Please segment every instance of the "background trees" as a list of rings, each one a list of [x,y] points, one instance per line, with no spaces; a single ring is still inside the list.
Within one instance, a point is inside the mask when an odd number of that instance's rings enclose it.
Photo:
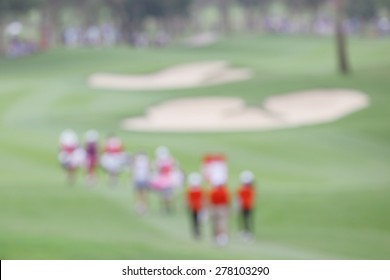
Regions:
[[[144,33],[150,37],[150,22],[154,22],[154,32],[164,31],[171,37],[177,37],[194,32],[211,30],[226,35],[241,29],[253,34],[266,30],[274,32],[293,33],[318,33],[317,26],[319,21],[324,14],[332,22],[325,22],[329,30],[334,29],[338,63],[341,73],[347,73],[349,68],[345,34],[345,26],[349,27],[347,32],[365,32],[366,29],[375,34],[376,30],[379,17],[383,17],[382,26],[386,26],[388,20],[385,16],[390,14],[390,0],[278,0],[274,1],[270,0],[66,0],[0,0],[0,53],[4,53],[5,41],[4,30],[6,25],[33,10],[39,14],[39,35],[36,39],[37,46],[43,51],[59,45],[66,29],[72,26],[76,26],[80,32],[84,32],[92,26],[101,26],[102,22],[112,22],[121,42],[133,44],[137,34]],[[216,12],[217,17],[212,24],[205,24],[206,13],[211,9]],[[275,18],[281,22],[282,28],[275,27]],[[350,26],[368,26],[369,28],[359,28],[351,29]],[[241,18],[237,19],[237,10],[240,10]],[[66,13],[68,13],[68,19],[64,19]],[[103,11],[106,16],[101,18]],[[345,25],[348,19],[350,24]],[[271,29],[266,25],[271,24]]]
[[[247,30],[251,32],[256,31],[260,28],[258,19],[260,13],[264,16],[271,2],[271,0],[237,0],[237,3],[243,7],[245,11],[245,21]]]
[[[4,53],[5,51],[5,36],[4,32],[5,26],[7,22],[8,21],[12,20],[13,16],[22,14],[30,9],[35,5],[36,5],[39,0],[0,0],[0,54]]]
[[[109,6],[112,11],[114,16],[119,19],[122,36],[125,42],[132,42],[132,33],[143,30],[143,21],[149,17],[153,17],[160,20],[164,19],[171,21],[180,15],[186,15],[193,0],[162,0],[158,1],[154,0],[145,0],[141,1],[133,0],[105,0],[107,5]]]

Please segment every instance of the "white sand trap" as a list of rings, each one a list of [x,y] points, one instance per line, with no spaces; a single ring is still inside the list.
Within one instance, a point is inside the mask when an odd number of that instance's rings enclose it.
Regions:
[[[189,88],[213,85],[241,81],[246,80],[251,78],[252,74],[249,69],[233,68],[229,66],[227,62],[223,61],[214,61],[210,62],[200,62],[175,66],[153,74],[143,75],[123,75],[104,73],[98,73],[90,76],[88,81],[90,86],[94,88],[117,90],[159,90],[170,89]]]
[[[286,94],[270,97],[265,100],[261,107],[247,107],[241,98],[225,97],[186,98],[165,102],[149,109],[146,116],[126,119],[120,124],[125,130],[143,131],[196,132],[221,131],[238,131],[265,130],[289,128],[329,122],[333,121],[369,106],[369,97],[363,93],[351,90],[336,89],[334,90],[316,90]]]

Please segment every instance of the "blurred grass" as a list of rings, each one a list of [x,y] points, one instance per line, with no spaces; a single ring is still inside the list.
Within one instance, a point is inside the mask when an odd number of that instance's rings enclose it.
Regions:
[[[135,50],[126,48],[59,50],[15,60],[0,59],[0,259],[289,259],[390,259],[390,254],[390,140],[390,128],[387,122],[390,112],[390,39],[353,39],[349,42],[354,72],[348,77],[339,77],[335,69],[333,43],[330,38],[274,36],[259,37],[239,36],[221,41],[215,45],[201,49],[173,47],[161,50]],[[105,175],[100,174],[99,185],[93,189],[85,188],[81,177],[75,186],[67,186],[56,160],[58,134],[68,126],[81,133],[90,128],[97,128],[103,134],[114,130],[124,139],[129,152],[143,148],[152,153],[157,146],[163,144],[169,146],[187,172],[198,169],[201,154],[207,151],[221,151],[228,155],[232,190],[237,184],[239,171],[249,168],[257,174],[259,188],[256,215],[256,242],[249,245],[241,243],[237,231],[236,215],[232,213],[231,225],[232,241],[226,249],[214,248],[209,239],[209,226],[205,227],[205,238],[200,242],[191,241],[189,223],[180,193],[177,198],[177,213],[170,218],[160,214],[157,197],[151,195],[152,209],[143,219],[133,212],[133,195],[128,176],[124,174],[121,179],[121,186],[115,189],[107,188]],[[118,122],[124,117],[141,114],[151,105],[164,100],[187,96],[240,96],[253,106],[269,95],[313,88],[341,88],[359,89],[370,95],[372,107],[333,123],[271,132],[182,134],[125,132],[118,129]],[[255,76],[251,81],[196,89],[144,92],[140,91],[122,92],[90,89],[86,83],[87,76],[93,72],[147,73],[180,63],[221,59],[253,69]]]

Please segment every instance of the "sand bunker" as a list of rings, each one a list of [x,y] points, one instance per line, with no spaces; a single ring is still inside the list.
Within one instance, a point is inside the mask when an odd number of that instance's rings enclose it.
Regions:
[[[120,124],[125,130],[146,131],[193,132],[222,131],[239,131],[264,130],[288,128],[334,121],[354,112],[369,106],[369,100],[366,94],[351,90],[335,89],[337,90],[315,90],[279,95],[267,98],[260,107],[248,107],[241,98],[221,97],[191,98],[185,98],[166,102],[151,108],[147,112],[146,116],[126,119]]]
[[[123,75],[104,73],[98,73],[90,76],[88,81],[90,86],[94,88],[117,90],[160,90],[169,89],[190,88],[213,85],[246,80],[251,78],[252,75],[250,70],[230,67],[226,61],[214,61],[212,62],[201,62],[181,65],[166,69],[153,74],[143,75]]]

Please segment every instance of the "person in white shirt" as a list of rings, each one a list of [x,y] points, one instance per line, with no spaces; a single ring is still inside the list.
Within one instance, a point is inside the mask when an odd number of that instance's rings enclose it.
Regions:
[[[150,162],[148,157],[146,153],[142,152],[138,152],[133,156],[132,161],[131,167],[133,176],[133,183],[135,188],[136,194],[136,202],[135,209],[139,214],[143,214],[147,210],[146,195],[149,188],[150,180]]]

